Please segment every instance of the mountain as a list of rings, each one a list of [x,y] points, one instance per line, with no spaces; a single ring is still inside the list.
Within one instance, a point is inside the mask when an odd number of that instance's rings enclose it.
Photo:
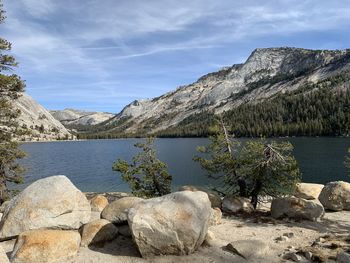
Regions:
[[[58,121],[42,106],[31,97],[27,94],[24,93],[19,99],[14,102],[15,107],[19,109],[21,113],[18,120],[21,127],[25,127],[29,130],[30,134],[23,137],[22,139],[27,141],[36,140],[42,141],[45,140],[70,139],[74,136]]]
[[[115,115],[111,113],[99,112],[91,112],[72,109],[65,109],[63,110],[51,110],[50,112],[55,119],[59,121],[64,125],[67,126],[92,125],[96,125],[106,121],[111,118],[115,116]]]
[[[311,92],[326,87],[329,91],[338,88],[343,90],[348,88],[350,67],[350,50],[312,50],[284,47],[282,48],[264,48],[254,50],[245,63],[237,64],[203,76],[194,83],[180,87],[173,91],[153,99],[137,100],[128,105],[118,114],[113,118],[99,126],[94,132],[107,135],[123,136],[127,134],[137,134],[141,135],[150,134],[169,134],[180,127],[185,127],[191,135],[191,129],[197,129],[199,118],[206,122],[209,116],[222,113],[227,117],[230,112],[232,119],[233,113],[248,105],[267,104],[278,96],[293,96],[292,92],[302,91],[301,95],[305,96]],[[191,127],[190,122],[198,122],[196,127]],[[243,119],[242,125],[247,125]]]

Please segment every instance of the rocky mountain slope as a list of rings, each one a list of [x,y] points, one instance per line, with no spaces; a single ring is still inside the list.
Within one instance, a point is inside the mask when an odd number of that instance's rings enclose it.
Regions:
[[[154,99],[137,100],[128,105],[112,119],[104,123],[105,129],[112,133],[136,133],[141,131],[142,134],[158,132],[176,126],[187,118],[203,112],[203,111],[212,112],[216,114],[231,110],[243,104],[258,103],[271,98],[275,95],[296,90],[307,85],[322,81],[350,70],[350,50],[311,50],[285,47],[283,48],[266,48],[254,50],[245,63],[226,67],[216,72],[208,74],[200,78],[194,83],[179,88]]]
[[[63,110],[51,110],[50,112],[55,119],[59,121],[64,125],[70,126],[85,125],[96,125],[106,121],[111,118],[115,116],[115,115],[111,113],[99,112],[91,112],[72,109],[65,109]]]
[[[23,136],[22,140],[30,141],[32,140],[37,141],[63,139],[69,139],[74,138],[66,128],[58,121],[42,106],[31,97],[27,94],[23,94],[18,100],[14,102],[15,106],[22,112],[19,118],[19,125],[22,127],[27,128],[30,133],[29,135]]]

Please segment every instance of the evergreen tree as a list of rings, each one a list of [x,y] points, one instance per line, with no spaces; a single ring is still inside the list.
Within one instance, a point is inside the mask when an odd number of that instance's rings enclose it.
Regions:
[[[19,144],[14,140],[19,136],[23,134],[23,130],[18,125],[17,118],[21,112],[13,107],[13,100],[16,100],[24,90],[24,82],[15,74],[5,74],[5,72],[10,72],[17,64],[13,56],[9,55],[8,53],[11,49],[11,43],[4,39],[0,38],[0,204],[9,197],[8,183],[18,183],[22,182],[21,172],[24,170],[17,164],[17,159],[24,157],[24,152],[19,149]],[[0,24],[5,20],[3,6],[0,2]]]
[[[210,145],[198,147],[197,150],[204,155],[200,156],[195,156],[194,160],[199,162],[202,168],[208,172],[209,177],[220,180],[220,188],[213,189],[224,195],[237,195],[251,198],[251,202],[256,209],[258,202],[258,195],[275,197],[292,193],[297,183],[300,179],[300,172],[296,161],[292,154],[293,146],[287,142],[281,143],[271,142],[269,143],[265,140],[251,140],[245,143],[242,148],[229,134],[222,120],[220,120],[221,127],[215,136],[210,137]]]
[[[119,159],[114,163],[112,169],[121,173],[122,179],[129,184],[133,194],[136,196],[148,198],[165,195],[171,192],[171,188],[172,176],[167,171],[167,165],[159,160],[156,155],[157,155],[153,146],[154,140],[153,138],[147,138],[145,143],[136,143],[134,147],[140,148],[142,151],[132,158],[132,163],[128,163],[127,161]]]
[[[246,181],[253,206],[256,208],[259,195],[276,197],[293,193],[296,185],[300,180],[300,171],[296,160],[292,154],[293,146],[288,142],[277,143],[273,141],[271,142],[262,139],[260,140],[251,140],[247,142],[242,149],[239,156],[239,165],[238,172]]]

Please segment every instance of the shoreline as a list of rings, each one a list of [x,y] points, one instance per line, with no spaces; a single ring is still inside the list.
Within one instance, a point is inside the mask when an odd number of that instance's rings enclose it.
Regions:
[[[30,141],[17,141],[21,144],[30,143],[41,143],[62,142],[75,142],[96,141],[106,141],[116,140],[137,139],[144,139],[148,137],[121,137],[119,138],[115,138],[93,139],[86,139],[64,140],[52,140]],[[350,138],[350,136],[287,136],[283,137],[261,137],[268,140],[281,139],[299,138],[312,139],[322,138],[337,139],[343,139]],[[157,139],[208,139],[211,137],[209,136],[205,137],[154,137]],[[240,140],[241,139],[246,140],[253,139],[262,139],[259,137],[238,137],[234,139]]]

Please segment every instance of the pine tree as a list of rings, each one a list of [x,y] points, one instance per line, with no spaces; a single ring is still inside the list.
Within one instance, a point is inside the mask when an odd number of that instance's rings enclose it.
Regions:
[[[198,147],[197,150],[204,155],[200,156],[195,156],[194,160],[199,162],[202,168],[208,172],[209,177],[219,180],[220,188],[213,189],[224,195],[237,195],[251,198],[251,202],[255,208],[258,203],[258,199],[259,195],[276,197],[292,193],[297,183],[300,179],[300,173],[298,165],[292,154],[293,146],[287,142],[282,143],[268,142],[264,139],[247,141],[242,147],[229,135],[225,126],[221,118],[219,127],[216,136],[210,137],[210,145]]]
[[[141,197],[148,198],[165,195],[171,192],[171,188],[172,176],[167,171],[167,165],[159,160],[156,155],[157,155],[153,146],[154,140],[153,138],[147,138],[145,143],[136,143],[134,147],[140,148],[142,151],[132,158],[132,163],[128,163],[127,161],[119,159],[114,163],[112,169],[121,173],[122,179],[129,184],[133,195]]]
[[[0,38],[0,204],[9,197],[10,192],[8,188],[8,183],[21,183],[22,181],[21,173],[23,170],[17,162],[17,159],[24,157],[24,152],[19,149],[19,144],[14,140],[19,136],[23,134],[23,130],[18,125],[17,118],[20,114],[19,110],[15,109],[13,105],[13,100],[16,100],[24,90],[24,82],[15,74],[6,74],[3,72],[11,72],[12,70],[17,64],[14,57],[8,54],[11,49],[11,43],[4,39]],[[0,2],[0,23],[3,23],[5,18],[4,13],[3,6]]]
[[[296,160],[292,154],[293,146],[288,142],[284,142],[278,143],[273,141],[269,142],[263,139],[258,140],[253,140],[246,142],[239,155],[239,167],[237,171],[243,178],[245,178],[252,204],[256,209],[259,195],[266,196],[277,197],[283,195],[291,194],[295,189],[296,184],[300,181],[300,171]]]

